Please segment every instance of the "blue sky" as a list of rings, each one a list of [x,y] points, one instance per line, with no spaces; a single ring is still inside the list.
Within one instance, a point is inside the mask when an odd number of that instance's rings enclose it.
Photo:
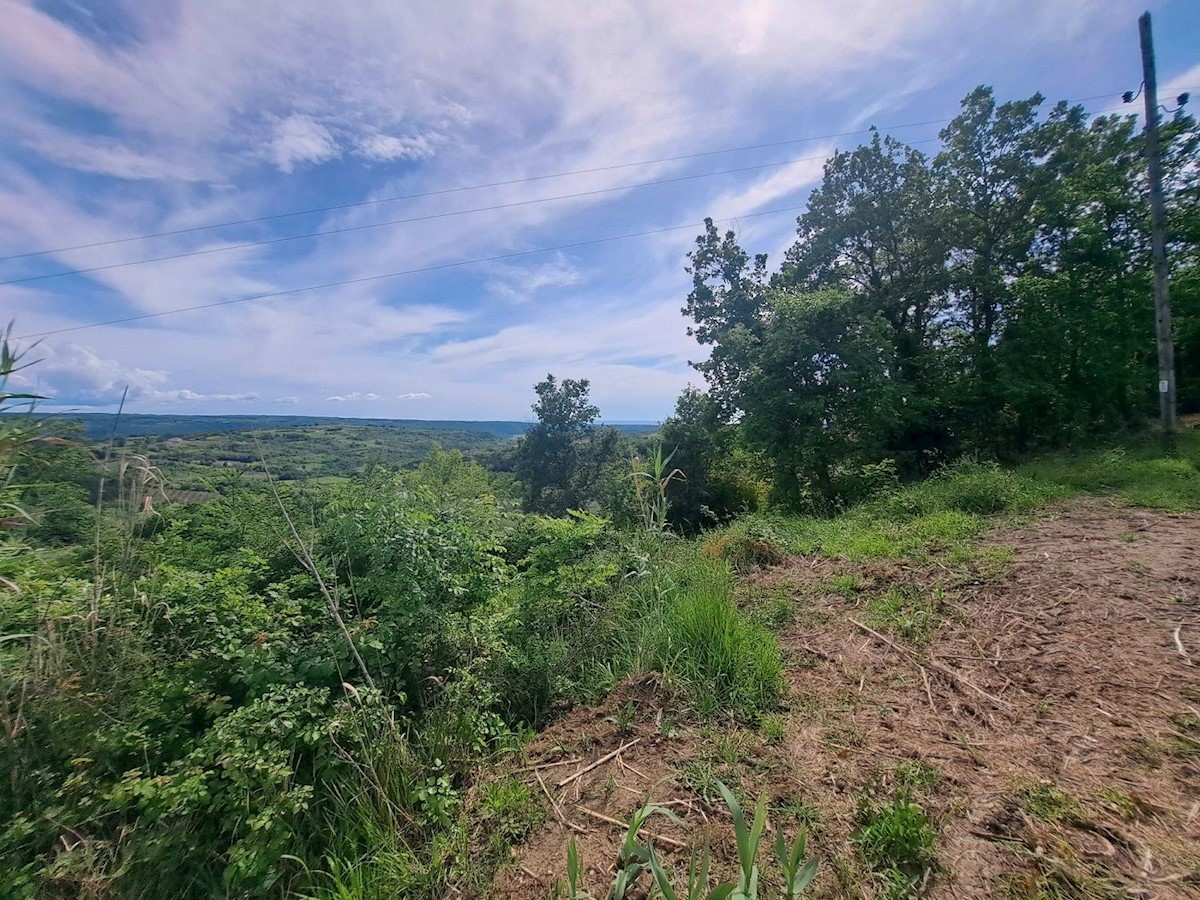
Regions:
[[[1141,79],[1136,20],[1145,4],[1114,0],[765,0],[684,2],[537,0],[434,2],[287,0],[0,0],[0,255],[55,251],[0,263],[0,281],[203,250],[204,255],[0,286],[0,316],[24,335],[208,303],[700,222],[705,215],[732,221],[747,248],[777,255],[790,243],[796,213],[754,214],[802,205],[828,152],[866,139],[833,134],[948,119],[971,87],[991,83],[1002,100],[1042,91],[1052,100],[1107,96],[1084,105],[1110,111]],[[682,267],[697,227],[47,336],[27,377],[56,408],[111,409],[127,384],[133,412],[272,413],[420,418],[528,418],[533,384],[547,373],[592,380],[592,396],[609,420],[657,420],[670,413],[680,389],[699,378],[687,364],[705,353],[688,337],[680,310],[689,285]],[[1152,2],[1163,99],[1187,87],[1200,94],[1200,2]],[[808,142],[496,186],[84,249],[60,248],[208,224],[807,137]],[[234,244],[507,204],[522,205],[250,248],[222,249]],[[932,153],[940,123],[890,131]],[[769,168],[625,190],[621,186],[767,164]],[[528,202],[593,190],[592,196]]]

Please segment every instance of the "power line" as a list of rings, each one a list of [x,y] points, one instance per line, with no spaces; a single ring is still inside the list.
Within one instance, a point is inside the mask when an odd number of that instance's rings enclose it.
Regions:
[[[703,222],[691,222],[680,225],[591,239],[559,245],[438,264],[338,281],[234,298],[202,304],[90,323],[22,335],[13,340],[25,340],[102,327],[164,317],[181,313],[203,310],[333,288],[354,285],[410,275],[457,268],[470,265],[507,260],[537,254],[571,249],[666,233],[705,226]],[[793,206],[713,220],[728,222],[802,210],[804,206]]]
[[[703,151],[693,153],[505,180],[345,203],[285,212],[257,217],[141,234],[43,250],[0,256],[1,262],[165,237],[181,235],[222,228],[261,223],[299,216],[338,211],[405,200],[419,199],[490,188],[508,186],[577,175],[594,174],[647,165],[684,161],[722,154],[772,148],[802,143],[868,134],[872,128]],[[921,122],[879,127],[879,132],[949,123],[952,117]],[[1120,91],[1065,101],[1072,104],[1121,97]]]
[[[639,188],[685,182],[723,175],[742,173],[827,158],[827,154],[818,155],[717,171],[679,176],[572,193],[453,211],[429,214],[381,222],[335,228],[295,235],[271,238],[141,259],[29,276],[0,281],[0,286],[19,284],[123,268],[146,264],[271,245],[380,228],[535,205],[551,202],[620,192]],[[911,142],[912,145],[934,142],[938,137]]]

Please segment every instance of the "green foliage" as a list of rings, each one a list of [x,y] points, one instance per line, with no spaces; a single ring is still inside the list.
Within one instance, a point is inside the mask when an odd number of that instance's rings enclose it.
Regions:
[[[698,858],[694,853],[690,859],[686,882],[681,895],[672,875],[665,869],[652,844],[640,842],[640,832],[651,816],[660,815],[680,824],[680,820],[669,810],[646,803],[633,814],[618,855],[618,868],[606,896],[611,900],[623,900],[644,872],[651,871],[655,887],[666,900],[759,900],[759,881],[758,850],[766,825],[767,809],[766,796],[760,797],[755,809],[752,823],[748,825],[744,811],[735,796],[722,782],[718,787],[730,811],[738,849],[739,872],[737,881],[709,888],[710,853],[706,850]],[[775,845],[776,859],[783,874],[785,900],[793,900],[805,892],[815,876],[818,864],[815,859],[806,859],[806,834],[802,830],[791,847],[781,830]],[[586,893],[582,881],[583,865],[573,838],[567,852],[567,900],[589,900],[593,895]]]
[[[937,595],[932,598],[925,597],[917,587],[906,585],[895,585],[882,595],[869,599],[866,608],[870,624],[889,630],[908,643],[922,647],[932,639],[941,620]]]
[[[719,410],[709,395],[689,386],[678,398],[674,414],[664,422],[660,431],[661,446],[670,449],[672,461],[687,476],[671,483],[668,488],[669,516],[672,525],[681,532],[691,533],[709,526],[723,524],[736,514],[757,509],[766,490],[758,474],[763,468],[762,461],[749,452],[738,439],[737,429],[722,420]]]
[[[600,410],[589,402],[589,381],[565,379],[560,382],[551,374],[534,388],[538,398],[532,407],[538,421],[518,443],[515,455],[514,471],[522,486],[525,511],[553,515],[562,515],[568,510],[611,510],[629,502],[630,489],[626,477],[627,460],[632,456],[630,440],[615,428],[594,425]]]
[[[860,811],[860,826],[853,836],[863,859],[880,880],[884,897],[899,899],[915,896],[917,888],[936,863],[934,852],[937,835],[922,807],[902,795],[888,805],[868,804]]]
[[[741,615],[732,601],[732,582],[725,566],[695,564],[683,576],[662,613],[659,654],[669,672],[681,678],[687,686],[699,711],[710,714],[722,709],[732,709],[751,716],[770,710],[777,705],[782,692],[782,661],[774,634]]]
[[[1022,789],[1019,794],[1019,805],[1033,820],[1048,824],[1064,823],[1068,825],[1082,820],[1084,816],[1083,808],[1079,800],[1065,793],[1049,782],[1038,782]]]
[[[961,113],[941,132],[942,148],[933,160],[892,138],[874,134],[869,144],[831,156],[779,271],[768,278],[765,255],[754,258],[709,221],[688,260],[693,282],[684,312],[694,321],[693,334],[712,351],[697,367],[707,378],[718,423],[736,423],[741,440],[770,461],[775,499],[797,511],[826,514],[926,472],[966,452],[1008,459],[1140,426],[1156,412],[1152,319],[1145,312],[1150,283],[1144,164],[1133,116],[1088,117],[1082,109],[1061,103],[1043,113],[1041,95],[1002,104],[983,86],[963,99]],[[1200,236],[1195,226],[1200,127],[1182,113],[1164,128],[1173,273],[1178,292],[1176,327],[1185,409],[1197,408],[1193,359],[1199,358]],[[968,511],[990,513],[984,501]]]
[[[1032,480],[1068,492],[1079,492],[1115,496],[1133,504],[1181,512],[1200,510],[1200,431],[1186,430],[1179,435],[1176,455],[1163,457],[1155,439],[1134,439],[1106,450],[1049,456],[1021,465],[1019,473]]]

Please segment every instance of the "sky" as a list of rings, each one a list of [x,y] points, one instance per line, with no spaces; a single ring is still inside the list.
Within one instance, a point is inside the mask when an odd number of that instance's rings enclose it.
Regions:
[[[1142,81],[1136,22],[1146,0],[678,0],[360,0],[337,4],[321,0],[0,0],[0,257],[0,317],[37,359],[17,380],[47,397],[44,410],[112,411],[128,387],[127,411],[146,413],[326,415],[434,419],[529,419],[533,385],[547,375],[590,379],[592,398],[608,421],[657,421],[670,414],[683,387],[703,382],[689,364],[707,353],[689,337],[681,308],[690,286],[685,257],[707,215],[736,230],[746,249],[780,258],[828,153],[864,142],[872,124],[933,154],[940,129],[972,87],[989,83],[1002,101],[1041,93],[1107,112]],[[1190,88],[1200,101],[1200,2],[1152,2],[1162,100]]]

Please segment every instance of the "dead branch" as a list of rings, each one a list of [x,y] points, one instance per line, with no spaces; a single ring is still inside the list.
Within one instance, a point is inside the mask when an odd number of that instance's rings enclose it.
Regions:
[[[640,742],[641,738],[635,738],[611,752],[606,754],[587,766],[557,783],[556,787],[560,789],[562,788],[611,759],[630,747]]]

